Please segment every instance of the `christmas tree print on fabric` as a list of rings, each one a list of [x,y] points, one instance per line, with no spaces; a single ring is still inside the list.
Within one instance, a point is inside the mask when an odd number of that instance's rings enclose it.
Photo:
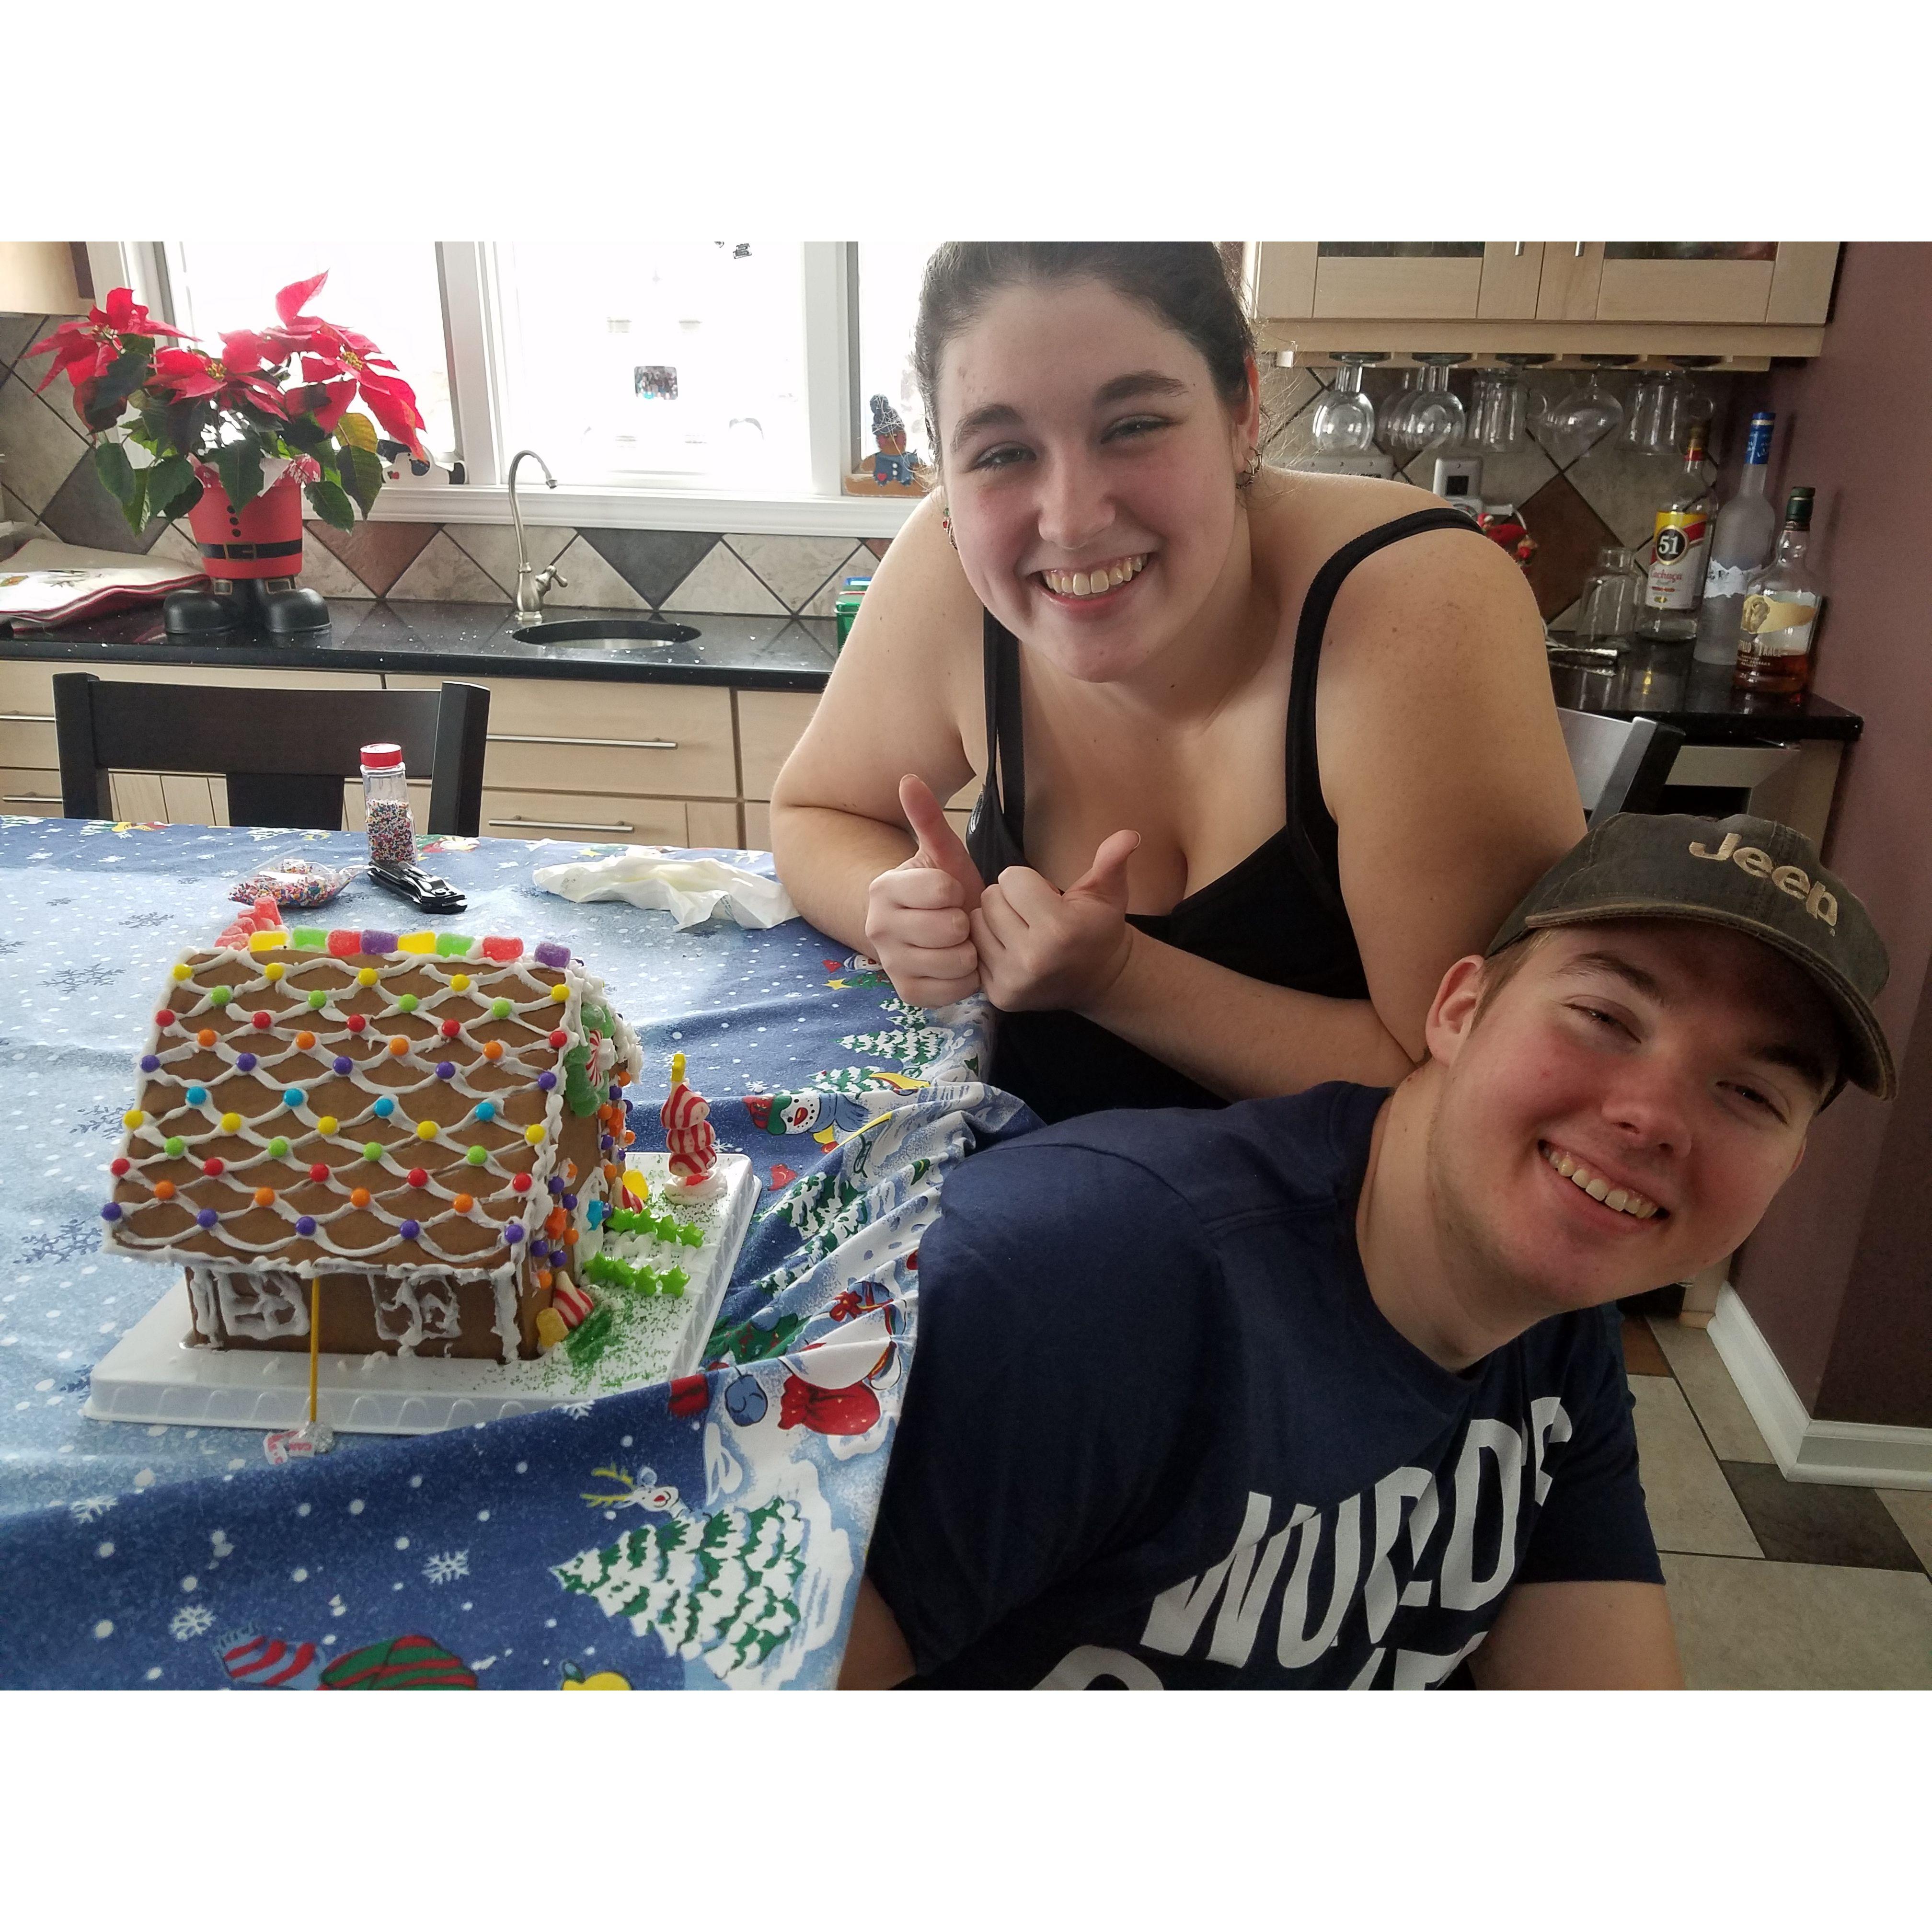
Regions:
[[[609,1616],[627,1616],[638,1635],[656,1634],[670,1656],[703,1663],[725,1684],[760,1664],[797,1629],[802,1618],[796,1591],[806,1570],[804,1519],[790,1499],[776,1498],[750,1510],[734,1507],[703,1516],[682,1510],[667,1520],[634,1530],[603,1550],[585,1552],[553,1570],[566,1591],[590,1595]]]

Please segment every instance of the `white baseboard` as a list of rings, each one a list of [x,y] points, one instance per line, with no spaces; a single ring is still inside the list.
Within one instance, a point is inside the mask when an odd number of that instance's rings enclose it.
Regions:
[[[1741,1298],[1727,1283],[1719,1293],[1717,1309],[1707,1332],[1787,1480],[1902,1490],[1932,1490],[1932,1429],[1818,1420],[1810,1417]]]

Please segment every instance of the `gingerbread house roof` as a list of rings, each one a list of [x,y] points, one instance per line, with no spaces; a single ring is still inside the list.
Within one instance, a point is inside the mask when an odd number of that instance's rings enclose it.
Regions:
[[[636,1035],[603,1000],[603,984],[562,945],[541,944],[528,956],[518,939],[305,928],[253,933],[241,944],[188,952],[173,968],[165,1002],[155,1012],[103,1218],[109,1247],[206,1270],[506,1277],[530,1256],[557,1194],[591,1163],[617,1159],[618,1096],[640,1070]]]

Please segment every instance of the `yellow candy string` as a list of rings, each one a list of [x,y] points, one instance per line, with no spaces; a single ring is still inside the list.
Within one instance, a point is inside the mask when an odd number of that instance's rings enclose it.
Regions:
[[[317,1421],[320,1346],[320,1276],[311,1278],[311,1298],[310,1316],[311,1335],[308,1418],[311,1429]]]

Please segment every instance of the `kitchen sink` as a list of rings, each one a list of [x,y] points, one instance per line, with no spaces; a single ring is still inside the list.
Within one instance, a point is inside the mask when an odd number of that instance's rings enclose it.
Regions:
[[[694,641],[700,634],[697,628],[675,622],[620,616],[535,622],[513,629],[511,634],[518,641],[540,645],[622,647],[641,644],[674,644]]]

